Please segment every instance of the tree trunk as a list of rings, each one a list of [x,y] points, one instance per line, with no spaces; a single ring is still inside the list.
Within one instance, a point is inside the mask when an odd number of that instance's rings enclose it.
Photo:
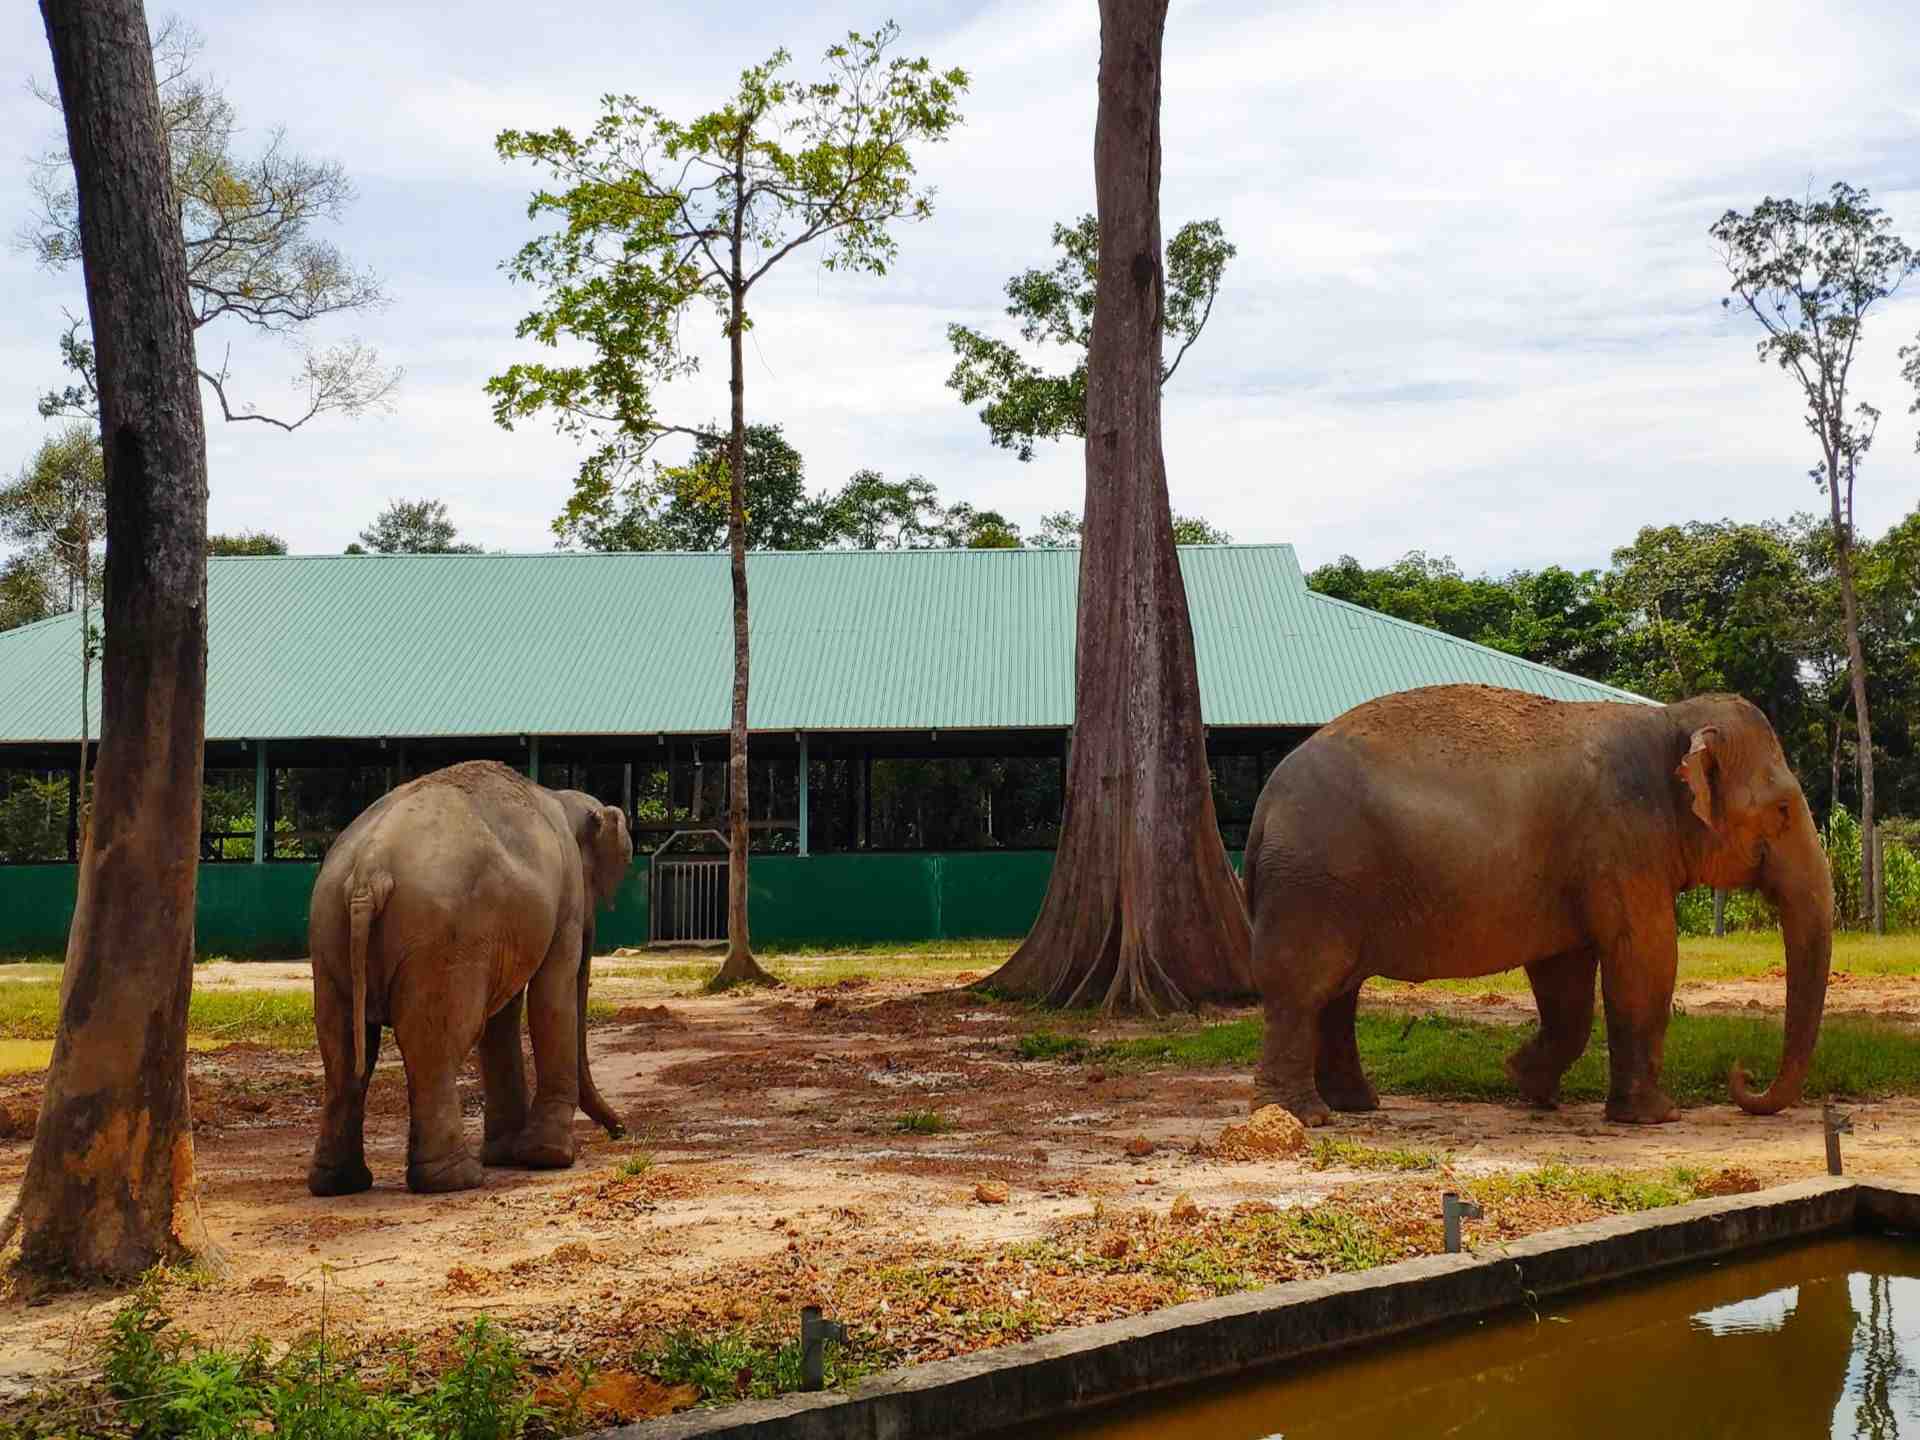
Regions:
[[[1725,922],[1725,912],[1728,893],[1725,889],[1715,888],[1712,893],[1712,935],[1717,938],[1724,937],[1726,933]]]
[[[147,23],[139,0],[42,0],[75,171],[88,304],[97,349],[107,500],[102,739],[96,772],[94,819],[85,836],[62,983],[60,1023],[19,1205],[23,1264],[38,1269],[131,1276],[181,1251],[175,1209],[193,1185],[193,1158],[185,1063],[202,790],[205,665],[205,445],[181,234],[161,129]]]
[[[1100,228],[1099,284],[1089,354],[1085,501],[1077,617],[1076,710],[1060,842],[1043,910],[1022,946],[988,982],[992,987],[1055,1002],[1153,1009],[1249,995],[1254,989],[1246,908],[1218,829],[1205,753],[1191,624],[1172,528],[1162,447],[1160,392],[1163,279],[1159,214],[1161,51],[1167,0],[1102,0],[1095,176]]]
[[[716,987],[745,982],[771,984],[776,982],[758,965],[750,949],[748,897],[748,784],[749,617],[744,535],[745,414],[744,409],[744,280],[741,272],[743,215],[737,204],[734,212],[732,298],[729,322],[731,426],[729,451],[730,489],[728,525],[732,595],[734,662],[728,757],[728,944],[724,963],[712,982]],[[736,151],[736,196],[744,190],[741,155]]]
[[[1839,490],[1838,455],[1830,455],[1828,469],[1836,568],[1842,596],[1851,686],[1855,712],[1861,799],[1861,842],[1862,910],[1876,934],[1884,932],[1884,917],[1874,863],[1876,848],[1874,773],[1866,668],[1860,636],[1859,617],[1852,562],[1853,540],[1850,514],[1843,513]]]

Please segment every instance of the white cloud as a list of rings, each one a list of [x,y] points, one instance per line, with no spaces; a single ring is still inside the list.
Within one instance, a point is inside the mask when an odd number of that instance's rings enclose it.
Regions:
[[[1757,518],[1817,505],[1790,386],[1751,359],[1751,335],[1720,312],[1721,279],[1705,230],[1722,208],[1839,177],[1866,185],[1920,241],[1920,13],[1902,0],[1716,0],[1514,6],[1489,0],[1276,6],[1187,2],[1170,17],[1164,115],[1164,224],[1219,214],[1240,249],[1214,322],[1166,396],[1173,500],[1249,540],[1295,539],[1310,565],[1348,551],[1377,562],[1419,546],[1475,566],[1598,562],[1642,524],[1726,514]],[[632,92],[677,112],[717,102],[739,68],[786,44],[801,74],[845,24],[881,18],[806,7],[726,17],[684,2],[535,9],[483,0],[459,12],[349,3],[325,11],[218,2],[196,11],[210,61],[257,132],[283,122],[298,147],[344,160],[364,193],[337,238],[387,277],[396,304],[354,328],[409,372],[396,415],[278,436],[256,427],[211,426],[214,523],[278,529],[303,549],[339,549],[390,494],[440,494],[474,538],[503,548],[543,548],[579,455],[538,422],[509,435],[492,426],[481,384],[522,351],[511,329],[528,304],[497,268],[524,236],[528,174],[493,157],[495,130],[584,120],[603,91]],[[1090,209],[1096,17],[1088,0],[1012,0],[982,7],[948,2],[899,6],[907,47],[974,74],[966,129],[921,162],[940,195],[934,221],[902,231],[900,265],[881,281],[835,276],[797,258],[766,288],[748,364],[751,413],[784,424],[822,486],[863,465],[928,475],[948,494],[1028,520],[1079,500],[1079,447],[1056,446],[1025,467],[999,450],[945,387],[947,323],[997,326],[1004,278],[1045,258],[1050,224]],[[78,274],[46,277],[0,253],[0,465],[38,438],[32,398],[50,383],[61,307],[82,305]],[[1918,297],[1879,316],[1858,379],[1889,417],[1862,484],[1863,519],[1884,526],[1920,499],[1913,421],[1898,398],[1894,350],[1920,327]],[[0,219],[23,212],[25,155],[50,139],[50,118],[19,88],[0,93]],[[45,71],[38,17],[23,6],[0,18],[0,52]],[[667,399],[703,418],[725,410],[724,373],[713,366]],[[280,382],[285,356],[242,346],[263,400]]]

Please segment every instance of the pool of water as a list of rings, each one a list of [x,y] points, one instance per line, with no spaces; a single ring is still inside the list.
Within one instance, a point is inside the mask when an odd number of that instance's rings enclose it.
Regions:
[[[1875,1437],[1920,1435],[1920,1244],[1887,1238],[1849,1236],[1706,1266],[1549,1305],[1538,1312],[1463,1323],[1451,1332],[1381,1344],[1255,1378],[1119,1405],[1077,1424],[1054,1424],[1030,1432],[1066,1440],[1401,1440],[1411,1437]]]

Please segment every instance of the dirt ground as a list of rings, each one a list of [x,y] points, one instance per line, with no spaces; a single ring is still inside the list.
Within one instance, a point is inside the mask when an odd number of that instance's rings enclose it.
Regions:
[[[1182,1194],[1204,1211],[1376,1190],[1386,1204],[1402,1180],[1281,1160],[1236,1163],[1204,1152],[1225,1125],[1244,1119],[1251,1076],[1238,1070],[1122,1070],[1018,1060],[1012,1043],[1037,1017],[954,988],[954,975],[623,1004],[618,972],[595,986],[623,1009],[591,1033],[595,1076],[632,1133],[615,1143],[581,1117],[579,1163],[569,1172],[490,1171],[481,1191],[421,1198],[403,1190],[406,1098],[398,1056],[389,1043],[374,1080],[367,1133],[376,1189],[354,1198],[314,1200],[303,1185],[320,1095],[318,1056],[241,1044],[192,1056],[202,1220],[189,1228],[220,1257],[212,1275],[172,1288],[168,1306],[205,1341],[293,1335],[316,1325],[324,1302],[330,1323],[389,1340],[443,1338],[450,1324],[484,1313],[511,1325],[536,1363],[638,1342],[679,1320],[713,1324],[746,1314],[748,1303],[795,1304],[847,1267],[930,1262],[1037,1239],[1091,1211],[1165,1210]],[[1722,1105],[1691,1109],[1678,1124],[1642,1130],[1605,1124],[1595,1104],[1538,1114],[1516,1106],[1390,1100],[1376,1115],[1340,1118],[1336,1135],[1441,1153],[1465,1176],[1557,1160],[1635,1169],[1738,1167],[1764,1184],[1820,1173],[1823,1153],[1817,1107],[1759,1120]],[[91,1341],[119,1301],[105,1292],[34,1294],[19,1286],[0,1302],[0,1395],[88,1361]],[[1920,1100],[1855,1106],[1849,1172],[1888,1176],[1920,1173]],[[1920,980],[1836,978],[1829,1009],[1920,1023]],[[1534,1014],[1527,995],[1446,996],[1398,989],[1367,1003],[1523,1022]],[[1766,1012],[1780,1005],[1780,980],[1686,986],[1678,999],[1689,1011]],[[303,965],[202,966],[198,985],[306,986]],[[0,1207],[10,1203],[27,1159],[28,1141],[0,1138]],[[0,1108],[32,1113],[38,1077],[0,1078]],[[903,1114],[936,1110],[952,1128],[928,1135],[901,1130]],[[477,1145],[480,1087],[471,1071],[463,1090]],[[1098,1037],[1122,1036],[1139,1027],[1111,1024]]]

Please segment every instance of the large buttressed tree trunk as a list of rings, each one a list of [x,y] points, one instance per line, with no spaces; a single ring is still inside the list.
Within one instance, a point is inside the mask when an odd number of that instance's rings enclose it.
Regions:
[[[1167,0],[1103,0],[1095,163],[1100,236],[1099,276],[1089,357],[1085,515],[1080,562],[1074,728],[1061,837],[1046,901],[1028,938],[989,984],[1056,1003],[1101,1003],[1110,1008],[1185,1006],[1252,993],[1249,929],[1242,894],[1219,833],[1205,752],[1192,630],[1172,528],[1161,433],[1162,250],[1159,218],[1161,53]]]
[[[182,234],[170,186],[146,20],[139,0],[42,0],[75,169],[88,304],[96,343],[108,501],[101,742],[62,986],[61,1018],[19,1209],[24,1265],[86,1273],[132,1275],[180,1251],[175,1212],[193,1184],[193,1159],[186,1081],[186,1016],[191,984],[203,751],[205,664],[205,443]]]

